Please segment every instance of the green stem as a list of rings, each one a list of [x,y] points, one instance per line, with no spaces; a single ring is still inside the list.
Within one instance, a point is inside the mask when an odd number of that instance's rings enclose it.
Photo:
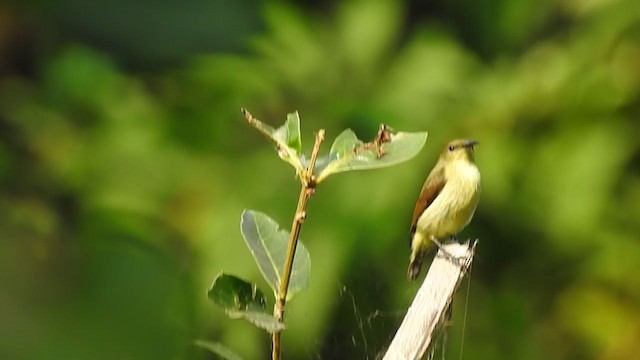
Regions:
[[[313,172],[318,155],[320,146],[324,139],[324,130],[320,130],[316,135],[315,142],[310,161],[305,173],[301,175],[302,186],[290,233],[290,237],[285,260],[285,264],[274,309],[274,315],[278,321],[283,322],[287,294],[293,265],[294,257],[300,231],[306,215],[306,210],[309,199],[315,190],[316,180]],[[281,331],[277,331],[272,334],[272,360],[280,360]]]

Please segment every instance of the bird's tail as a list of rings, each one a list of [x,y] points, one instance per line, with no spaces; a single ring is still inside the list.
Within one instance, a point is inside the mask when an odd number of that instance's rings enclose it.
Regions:
[[[417,249],[411,252],[410,261],[407,273],[407,278],[411,281],[415,280],[419,275],[421,268],[425,251],[422,249]]]

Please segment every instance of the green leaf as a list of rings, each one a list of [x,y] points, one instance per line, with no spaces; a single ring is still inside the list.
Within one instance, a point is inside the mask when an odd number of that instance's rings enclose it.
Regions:
[[[350,129],[346,129],[339,135],[335,139],[330,150],[330,154],[334,154],[338,159],[343,157],[353,152],[355,148],[363,144],[363,142],[357,138],[356,134]]]
[[[392,166],[408,160],[417,155],[424,145],[427,138],[427,132],[410,133],[406,132],[399,132],[391,134],[389,141],[382,143],[380,147],[381,155],[371,148],[365,148],[365,144],[349,129],[344,131],[335,139],[330,151],[328,163],[322,163],[322,167],[316,167],[315,172],[319,173],[317,176],[317,182],[320,182],[330,175],[346,171],[374,169]]]
[[[215,354],[224,359],[229,360],[242,360],[242,358],[235,352],[224,345],[220,343],[201,340],[195,340],[194,343],[195,345],[210,351]]]
[[[253,126],[275,143],[278,151],[278,155],[284,160],[293,166],[298,174],[304,173],[305,169],[300,160],[301,143],[300,128],[300,120],[297,112],[291,113],[287,115],[287,119],[282,126],[276,129],[254,118],[245,110],[243,110],[248,121]]]
[[[357,147],[362,145],[364,143],[357,138],[356,134],[350,129],[346,129],[340,134],[336,138],[333,143],[328,156],[321,157],[317,159],[314,174],[317,176],[322,173],[325,168],[330,164],[339,159],[341,159],[353,152]],[[307,161],[303,161],[303,165],[306,167],[309,165]]]
[[[284,324],[276,319],[271,314],[267,313],[265,297],[255,284],[252,284],[234,276],[221,273],[214,281],[207,294],[209,299],[224,310],[229,317],[234,318],[242,318],[270,332],[278,331],[284,329]]]
[[[280,229],[277,223],[265,214],[251,210],[245,210],[242,215],[241,222],[241,232],[264,277],[276,295],[281,281],[289,239],[289,232]],[[299,240],[295,252],[293,266],[287,296],[287,301],[294,295],[308,286],[310,270],[310,256],[304,245]]]
[[[287,115],[287,119],[284,125],[274,131],[274,138],[283,143],[287,144],[287,146],[295,150],[298,155],[301,150],[300,122],[300,121],[298,112],[294,112]]]
[[[271,333],[285,329],[285,324],[277,320],[274,316],[270,314],[265,312],[251,311],[227,311],[227,315],[232,318],[242,318],[259,327]]]
[[[252,284],[232,275],[221,273],[214,281],[207,294],[209,298],[218,306],[222,308],[226,311],[262,311],[266,310],[266,301],[263,293],[259,290],[255,284]]]

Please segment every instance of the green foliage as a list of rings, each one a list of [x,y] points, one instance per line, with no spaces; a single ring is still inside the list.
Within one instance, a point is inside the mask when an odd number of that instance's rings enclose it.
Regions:
[[[305,161],[301,153],[300,120],[297,112],[289,114],[284,125],[275,129],[254,118],[248,111],[243,109],[243,113],[248,122],[275,143],[278,154],[283,160],[294,166],[303,188],[301,196],[310,196],[319,182],[331,174],[346,171],[380,168],[393,165],[409,159],[416,155],[426,142],[426,133],[392,133],[385,125],[381,125],[377,138],[369,143],[362,143],[351,130],[344,131],[336,140],[322,170],[318,170],[315,163],[325,130],[321,130],[314,146],[314,151],[309,161]],[[241,233],[263,276],[273,291],[275,298],[289,300],[296,294],[308,286],[310,273],[310,256],[308,251],[298,238],[300,227],[291,234],[280,229],[279,225],[266,214],[251,210],[244,210],[241,217]],[[217,277],[208,293],[209,298],[232,318],[243,318],[255,325],[271,333],[283,330],[282,316],[276,317],[266,313],[264,297],[255,284],[251,284],[234,276],[222,274]],[[306,218],[306,200],[300,198],[294,217],[302,216]],[[283,313],[284,309],[279,307],[277,303],[275,313]],[[321,173],[316,180],[311,168]],[[294,223],[301,227],[301,219],[294,218]],[[295,252],[291,255],[287,249],[295,247]]]
[[[245,210],[242,215],[241,228],[242,235],[264,277],[276,295],[282,279],[282,274],[285,263],[286,252],[289,241],[289,232],[280,229],[277,223],[265,214],[250,210]],[[299,241],[296,248],[288,294],[288,299],[307,287],[309,282],[311,260],[308,251],[303,243]]]
[[[395,165],[408,160],[417,155],[424,145],[427,137],[427,133],[408,133],[400,132],[390,135],[390,139],[382,143],[379,150],[364,147],[365,143],[358,139],[354,132],[348,129],[340,134],[334,141],[331,147],[330,153],[327,160],[322,161],[325,165],[316,169],[319,174],[316,182],[320,182],[330,175],[337,173],[348,171],[373,169],[386,167]]]
[[[243,110],[249,121],[253,126],[275,143],[280,158],[289,163],[295,168],[297,173],[300,174],[305,170],[300,158],[301,145],[300,128],[300,120],[297,112],[289,114],[288,113],[286,123],[277,129],[271,127],[254,118],[245,110]]]
[[[266,305],[266,300],[264,296],[257,286],[234,276],[224,274],[220,274],[214,281],[210,289],[207,294],[210,300],[214,302],[217,306],[225,310],[228,316],[232,318],[242,318],[259,327],[269,332],[279,331],[284,329],[284,325],[267,312]]]
[[[375,139],[371,143],[366,143],[359,139],[351,129],[344,130],[333,142],[329,154],[318,159],[314,172],[317,176],[316,182],[319,183],[332,174],[348,171],[374,169],[392,166],[408,160],[416,156],[425,144],[427,136],[426,132],[418,133],[390,132],[386,125],[382,125],[379,136],[383,135],[389,137],[384,139]],[[286,122],[279,128],[275,129],[254,118],[250,113],[243,109],[245,116],[251,124],[276,144],[276,148],[279,156],[294,167],[299,176],[304,172],[309,160],[300,154],[301,147],[300,120],[297,112],[288,114]]]
[[[216,278],[207,294],[209,298],[218,306],[228,311],[261,311],[266,309],[266,301],[264,296],[255,284],[251,284],[237,277],[222,273]]]

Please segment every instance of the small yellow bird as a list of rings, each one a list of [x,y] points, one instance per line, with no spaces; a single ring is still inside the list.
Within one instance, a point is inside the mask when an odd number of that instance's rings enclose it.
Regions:
[[[438,162],[428,176],[423,186],[414,210],[410,233],[410,245],[412,250],[407,275],[409,280],[415,280],[419,274],[425,253],[434,243],[439,245],[439,240],[453,237],[469,224],[473,216],[479,200],[481,180],[481,176],[474,159],[474,145],[479,143],[474,140],[453,140],[447,144],[440,155]]]

